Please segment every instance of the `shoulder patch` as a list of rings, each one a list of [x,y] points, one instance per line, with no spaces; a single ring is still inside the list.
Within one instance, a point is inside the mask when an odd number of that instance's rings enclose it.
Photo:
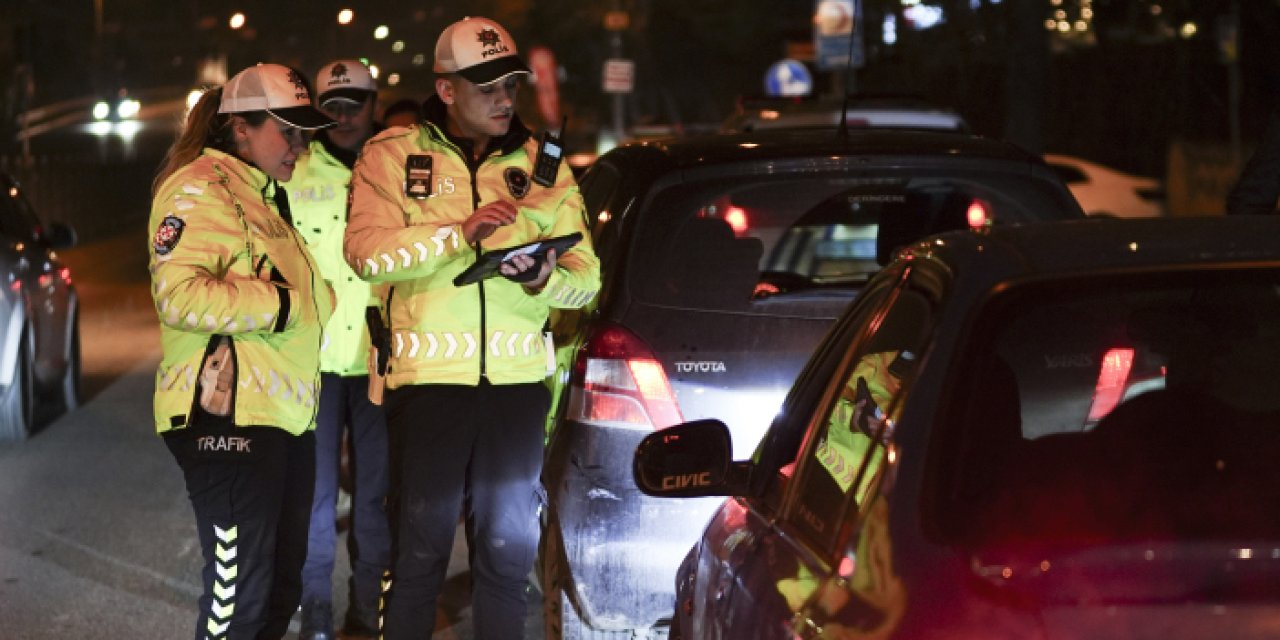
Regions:
[[[510,167],[504,170],[504,178],[509,191],[514,198],[521,199],[529,192],[530,186],[530,179],[529,174],[519,167]]]
[[[185,224],[180,218],[168,214],[161,222],[153,238],[153,247],[156,254],[161,256],[169,254],[177,245],[182,234]]]

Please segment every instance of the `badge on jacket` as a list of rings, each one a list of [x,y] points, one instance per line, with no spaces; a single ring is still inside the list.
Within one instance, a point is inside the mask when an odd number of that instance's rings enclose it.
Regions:
[[[169,254],[177,245],[182,234],[185,224],[180,218],[168,214],[161,222],[153,238],[153,247],[156,254],[161,256]]]
[[[416,199],[426,199],[432,195],[432,171],[433,161],[431,155],[423,154],[409,154],[405,163],[405,181],[404,192],[406,196]]]
[[[509,167],[504,172],[504,178],[509,191],[514,198],[519,199],[523,198],[529,192],[530,186],[530,179],[528,174],[523,169],[516,167]]]

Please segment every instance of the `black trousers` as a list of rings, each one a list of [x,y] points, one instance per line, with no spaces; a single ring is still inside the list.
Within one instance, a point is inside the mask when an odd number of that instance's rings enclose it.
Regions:
[[[388,461],[387,428],[382,408],[368,401],[368,376],[346,377],[323,373],[316,430],[316,469],[307,556],[303,572],[303,602],[317,601],[330,604],[332,597],[332,575],[335,567],[337,534],[335,520],[339,483],[342,437],[345,432],[349,434],[351,457],[349,461],[353,478],[351,521],[347,544],[351,567],[347,619],[366,629],[376,630],[381,583],[390,561],[390,532],[385,502],[388,489]]]
[[[541,501],[539,478],[542,464],[545,415],[549,408],[549,392],[544,384],[491,385],[484,381],[478,386],[448,385],[420,385],[396,389],[387,396],[387,417],[396,445],[393,454],[401,478],[392,481],[398,495],[398,508],[394,511],[393,562],[390,587],[384,598],[383,637],[387,640],[430,638],[434,629],[436,602],[444,583],[460,512],[465,516],[473,581],[472,602],[476,640],[510,640],[522,638],[527,610],[525,586],[535,558],[538,541],[537,509]]]
[[[189,428],[165,433],[164,440],[183,472],[187,491],[195,513],[198,536],[205,564],[202,571],[203,594],[200,598],[195,638],[215,640],[282,639],[301,598],[301,573],[305,558],[315,470],[315,440],[310,431],[296,437],[279,428],[266,426],[234,427],[230,420],[199,412]]]

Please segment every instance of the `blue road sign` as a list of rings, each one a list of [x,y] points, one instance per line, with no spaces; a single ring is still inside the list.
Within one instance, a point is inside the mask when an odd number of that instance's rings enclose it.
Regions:
[[[765,76],[765,91],[767,95],[776,97],[807,96],[813,91],[813,79],[807,67],[802,63],[793,59],[783,59],[770,66]]]

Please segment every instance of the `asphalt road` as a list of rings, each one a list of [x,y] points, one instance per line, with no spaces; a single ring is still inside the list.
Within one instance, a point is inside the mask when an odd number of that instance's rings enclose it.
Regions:
[[[145,230],[139,230],[64,252],[81,296],[85,402],[78,410],[47,422],[25,443],[0,447],[0,638],[16,640],[192,637],[201,560],[192,515],[179,469],[150,425],[154,370],[160,356],[158,327],[147,290]],[[444,594],[439,601],[435,637],[442,640],[469,640],[472,636],[465,541],[459,532]],[[539,594],[531,589],[527,638],[543,638]],[[339,540],[339,568],[334,577],[335,603],[346,602],[345,544]]]

